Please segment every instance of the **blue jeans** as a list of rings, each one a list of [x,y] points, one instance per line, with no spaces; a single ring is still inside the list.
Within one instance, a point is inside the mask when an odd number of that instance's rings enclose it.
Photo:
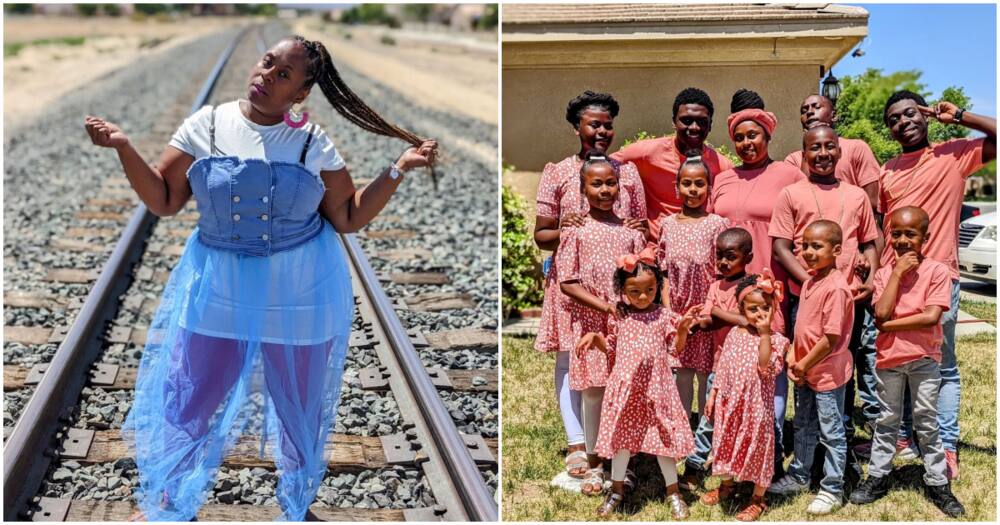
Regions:
[[[787,407],[788,379],[784,366],[782,370],[775,379],[775,396],[774,401],[775,421],[774,460],[775,472],[779,473],[783,472],[784,449],[783,444],[783,430]]]
[[[949,310],[942,314],[943,343],[941,348],[942,358],[940,365],[941,383],[938,400],[938,419],[941,441],[946,451],[956,451],[959,437],[959,424],[958,417],[961,395],[960,375],[956,355],[955,330],[958,316],[960,293],[960,282],[956,280],[952,282],[952,291]],[[903,423],[899,435],[902,440],[912,435],[912,409],[909,390],[907,388],[904,403]]]
[[[855,392],[861,401],[861,413],[863,421],[874,423],[880,416],[881,408],[877,394],[877,379],[875,375],[875,343],[876,333],[871,303],[866,302],[861,304],[856,304],[850,344],[856,375],[852,375],[846,386],[844,422],[848,441],[852,440],[854,433],[854,428],[852,417],[855,410]]]
[[[845,385],[826,392],[817,392],[806,386],[795,386],[795,456],[787,473],[802,485],[809,483],[815,450],[818,443],[823,444],[826,448],[821,489],[834,495],[842,495],[844,487],[844,477],[847,455],[847,445],[843,421]]]
[[[699,422],[694,435],[695,451],[687,457],[686,462],[687,468],[692,468],[701,470],[705,470],[705,463],[712,450],[712,443],[714,427],[713,420],[704,416],[704,410],[702,410],[700,415]],[[707,390],[710,394],[714,381],[714,371],[708,375],[707,382]]]

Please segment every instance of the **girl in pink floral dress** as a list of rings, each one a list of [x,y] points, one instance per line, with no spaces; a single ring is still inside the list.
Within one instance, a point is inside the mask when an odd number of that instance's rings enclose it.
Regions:
[[[614,140],[613,120],[619,112],[619,105],[612,95],[587,91],[568,102],[566,117],[580,140],[580,151],[556,163],[548,163],[544,168],[537,192],[537,210],[534,237],[539,249],[557,252],[561,227],[581,226],[590,206],[580,191],[580,169],[587,154],[592,151],[606,151]],[[555,372],[556,394],[567,436],[568,454],[566,459],[567,471],[572,477],[582,477],[587,467],[582,426],[580,419],[580,394],[570,390],[567,380],[569,365],[569,353],[557,353]],[[557,317],[566,313],[565,299],[559,288],[558,268],[553,264],[547,264],[541,317],[535,344],[536,351],[557,352],[559,348]],[[609,158],[609,162],[618,170],[620,193],[614,212],[629,226],[645,232],[646,206],[644,190],[635,165],[629,162],[624,164]],[[545,262],[554,261],[555,254]]]
[[[711,181],[707,166],[697,156],[686,160],[678,172],[677,181],[678,192],[682,199],[682,210],[661,220],[657,255],[660,268],[664,271],[669,283],[669,305],[675,314],[681,315],[695,305],[700,305],[705,301],[709,287],[715,280],[715,242],[717,235],[729,227],[729,220],[706,211]],[[688,339],[678,367],[677,384],[682,402],[690,419],[692,409],[694,378],[698,378],[698,406],[700,412],[705,405],[707,378],[713,367],[712,333],[695,331]]]
[[[614,213],[614,206],[619,194],[618,174],[613,165],[603,156],[591,152],[581,169],[583,191],[591,207],[582,226],[563,229],[556,263],[559,274],[561,291],[567,296],[566,314],[559,317],[560,351],[569,352],[569,387],[582,393],[582,421],[589,472],[581,488],[588,495],[600,493],[603,485],[603,470],[600,459],[594,452],[600,420],[600,409],[606,380],[613,363],[614,356],[595,351],[581,354],[572,351],[581,337],[588,332],[605,332],[607,324],[607,317],[614,312],[619,298],[614,290],[613,279],[616,257],[638,252],[645,244],[645,237],[640,231],[626,227],[623,220]]]
[[[783,295],[782,284],[765,268],[762,275],[750,274],[738,285],[736,293],[742,315],[748,320],[748,325],[731,329],[724,343],[716,370],[713,386],[706,405],[706,415],[714,420],[713,455],[713,474],[722,477],[721,486],[701,496],[701,502],[706,505],[715,505],[731,497],[735,488],[735,481],[753,481],[754,488],[751,500],[736,516],[740,521],[754,521],[765,511],[764,494],[774,472],[774,415],[773,406],[775,379],[782,369],[782,358],[789,344],[788,339],[772,328],[774,307],[779,304]]]
[[[694,443],[687,416],[678,394],[669,361],[669,356],[684,349],[689,328],[695,320],[696,308],[682,318],[659,303],[664,278],[656,265],[654,250],[650,247],[637,254],[619,258],[614,278],[615,288],[622,300],[618,307],[619,317],[609,316],[607,336],[589,332],[580,341],[576,350],[584,354],[593,348],[614,356],[614,366],[608,380],[601,413],[601,422],[596,451],[600,456],[612,459],[612,489],[598,511],[599,515],[606,516],[619,506],[622,500],[626,467],[631,456],[640,452],[657,456],[667,489],[667,499],[676,520],[688,517],[688,510],[678,491],[676,462],[694,451]]]

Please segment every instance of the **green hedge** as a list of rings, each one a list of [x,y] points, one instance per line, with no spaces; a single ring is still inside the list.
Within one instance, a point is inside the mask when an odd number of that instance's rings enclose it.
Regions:
[[[502,192],[502,305],[504,318],[508,317],[513,310],[519,310],[540,305],[543,295],[538,260],[538,251],[533,241],[532,234],[528,230],[525,215],[525,204],[511,189],[503,185]]]

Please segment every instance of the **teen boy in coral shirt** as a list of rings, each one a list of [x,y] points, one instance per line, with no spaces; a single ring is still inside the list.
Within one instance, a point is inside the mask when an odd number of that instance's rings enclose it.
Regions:
[[[914,206],[923,209],[930,218],[929,230],[931,234],[923,248],[923,255],[949,266],[952,281],[951,302],[942,319],[943,337],[941,371],[942,380],[938,406],[938,418],[951,480],[958,477],[957,445],[959,434],[958,414],[961,394],[960,377],[955,352],[955,329],[959,304],[959,278],[957,262],[957,236],[966,178],[981,168],[983,164],[996,158],[996,119],[967,112],[948,102],[940,102],[930,108],[921,95],[901,90],[890,97],[884,106],[884,120],[894,139],[902,145],[903,153],[885,163],[880,174],[880,190],[881,208],[888,215],[903,207]],[[985,137],[973,139],[956,139],[932,145],[927,141],[928,118],[935,118],[945,124],[957,124],[985,133]],[[891,262],[893,250],[884,250],[881,260],[883,267]],[[907,418],[904,413],[904,434],[907,428]]]
[[[659,239],[659,223],[661,215],[671,215],[680,212],[682,201],[676,190],[676,174],[688,156],[700,155],[713,177],[723,171],[733,168],[732,162],[704,143],[711,129],[714,107],[710,97],[702,90],[690,87],[681,91],[674,100],[672,110],[675,134],[667,137],[642,140],[629,145],[610,156],[621,163],[633,162],[638,169],[646,197],[647,211],[650,222],[650,239]]]
[[[875,390],[874,363],[874,340],[867,345],[860,336],[865,328],[864,323],[873,285],[874,271],[869,271],[864,279],[854,274],[857,267],[877,268],[879,232],[868,197],[861,188],[841,181],[835,175],[836,168],[844,163],[838,135],[830,126],[821,125],[813,127],[803,135],[803,148],[808,179],[787,186],[779,195],[773,211],[768,233],[773,240],[773,252],[790,276],[790,287],[794,294],[798,292],[798,283],[807,281],[809,277],[799,249],[806,226],[819,219],[830,219],[837,223],[843,231],[843,243],[841,255],[837,257],[837,268],[851,285],[855,307],[850,348],[857,371],[862,402],[862,418],[873,425],[880,412]],[[845,422],[848,442],[854,436],[854,427],[852,419],[855,384],[849,380],[845,394]]]

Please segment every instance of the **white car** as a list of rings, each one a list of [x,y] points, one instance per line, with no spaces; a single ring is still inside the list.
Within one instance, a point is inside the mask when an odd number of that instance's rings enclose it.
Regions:
[[[972,217],[962,222],[959,227],[959,243],[958,258],[960,274],[964,277],[982,282],[996,283],[997,243],[997,215],[995,211],[987,214]]]

